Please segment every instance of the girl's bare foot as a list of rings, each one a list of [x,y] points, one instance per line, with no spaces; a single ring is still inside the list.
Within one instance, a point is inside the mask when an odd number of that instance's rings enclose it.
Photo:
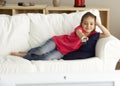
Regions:
[[[26,52],[11,52],[10,55],[16,56],[23,57],[26,55]]]

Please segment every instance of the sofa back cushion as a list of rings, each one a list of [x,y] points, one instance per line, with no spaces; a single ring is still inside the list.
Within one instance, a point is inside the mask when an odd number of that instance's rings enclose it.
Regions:
[[[0,55],[7,55],[11,52],[18,51],[25,51],[29,49],[29,42],[28,44],[29,38],[29,30],[30,22],[28,16],[25,14],[18,14],[20,15],[15,15],[11,16],[7,15],[0,15]]]
[[[55,35],[68,34],[72,32],[74,28],[80,24],[81,18],[86,12],[90,12],[96,15],[99,21],[101,22],[100,15],[99,16],[99,11],[95,9],[92,9],[90,10],[78,12],[74,12],[69,14],[64,13],[60,14],[41,14],[37,13],[39,14],[29,13],[28,15],[30,19],[31,23],[30,26],[31,24],[30,28],[31,26],[30,31],[30,42],[29,40],[31,48],[38,46],[42,44],[47,40]],[[97,29],[99,28],[97,27],[96,27]]]

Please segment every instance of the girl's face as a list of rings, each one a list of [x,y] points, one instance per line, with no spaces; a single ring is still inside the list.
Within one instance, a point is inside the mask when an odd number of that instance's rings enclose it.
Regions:
[[[95,29],[95,24],[96,26],[95,21],[96,20],[92,17],[87,17],[83,19],[82,26],[87,34],[88,33],[89,33]]]

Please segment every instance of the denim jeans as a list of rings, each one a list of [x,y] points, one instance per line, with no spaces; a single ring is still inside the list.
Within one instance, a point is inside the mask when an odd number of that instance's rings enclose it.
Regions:
[[[61,59],[63,57],[63,53],[62,55],[56,48],[56,45],[52,39],[49,39],[46,43],[41,46],[34,48],[30,50],[29,50],[27,54],[24,58],[30,60],[48,60]]]

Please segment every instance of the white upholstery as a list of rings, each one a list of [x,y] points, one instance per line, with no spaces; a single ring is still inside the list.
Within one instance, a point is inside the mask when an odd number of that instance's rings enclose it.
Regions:
[[[101,71],[103,70],[103,65],[102,60],[98,59],[100,58],[94,57],[93,58],[81,60],[72,60],[66,61],[68,60],[64,60],[56,61],[58,60],[50,61],[32,61],[33,64],[37,67],[38,71],[38,72],[49,73],[53,72],[56,73],[73,73],[86,72]]]
[[[0,15],[0,55],[6,55],[10,53],[8,52],[15,51],[26,51],[29,47],[28,40],[29,42],[29,35],[30,25],[30,21],[27,15],[23,14],[21,15],[16,15],[12,16],[4,15]]]
[[[112,70],[114,70],[118,61],[120,58],[119,56],[120,52],[119,53],[120,45],[120,41],[116,38],[113,36],[111,36],[107,38],[103,38],[98,41],[96,47],[96,56],[100,58],[104,63],[104,68],[103,69],[107,71]]]
[[[90,58],[89,59],[77,60],[66,61],[62,60],[44,61],[29,61],[25,59],[18,57],[9,55],[10,52],[25,51],[27,52],[30,49],[34,47],[38,46],[42,44],[48,39],[55,35],[65,34],[69,34],[80,22],[80,19],[83,14],[88,11],[82,11],[84,12],[79,12],[67,14],[46,14],[48,15],[36,13],[22,14],[15,15],[11,16],[7,15],[0,15],[0,73],[7,74],[11,73],[15,73],[42,72],[61,72],[66,73],[71,72],[69,73],[75,72],[86,71],[84,72],[91,71],[99,71],[110,70],[114,70],[116,62],[117,62],[120,57],[119,56],[120,43],[118,39],[113,36],[104,39],[100,39],[97,44],[96,49],[96,57]],[[96,15],[99,21],[100,22],[101,22],[98,10],[93,9],[91,10],[87,10],[89,11]],[[97,30],[99,30],[98,26],[97,28],[96,26]]]
[[[15,83],[8,80],[0,80],[0,86],[16,86]]]

